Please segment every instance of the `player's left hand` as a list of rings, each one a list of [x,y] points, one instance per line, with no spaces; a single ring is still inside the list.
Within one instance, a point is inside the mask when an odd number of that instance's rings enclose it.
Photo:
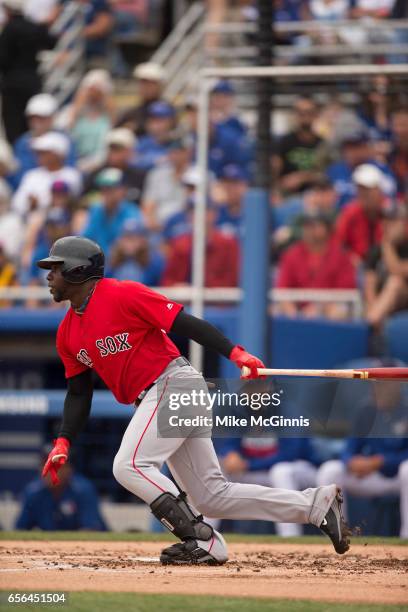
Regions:
[[[250,379],[259,378],[265,378],[259,375],[257,369],[260,368],[265,368],[265,366],[261,360],[255,356],[245,351],[243,347],[237,344],[232,350],[229,358],[241,369],[246,366],[251,372],[247,375],[241,375],[241,378]]]
[[[41,475],[44,477],[50,472],[51,481],[54,486],[60,483],[57,473],[61,466],[66,463],[68,457],[70,445],[69,440],[63,437],[58,437],[54,442],[54,447],[49,454]]]

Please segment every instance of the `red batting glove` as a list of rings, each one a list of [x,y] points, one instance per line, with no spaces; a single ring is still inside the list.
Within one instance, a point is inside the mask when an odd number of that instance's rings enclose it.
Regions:
[[[67,461],[70,445],[70,441],[62,436],[54,440],[54,447],[49,454],[41,475],[44,477],[49,473],[50,473],[52,484],[56,485],[60,483],[57,473],[60,468]]]
[[[257,368],[265,368],[265,366],[261,360],[255,356],[245,351],[243,347],[237,344],[232,350],[230,354],[229,359],[235,363],[241,370],[244,366],[250,369],[250,374],[247,376],[241,376],[241,378],[252,379],[261,377],[258,374]]]

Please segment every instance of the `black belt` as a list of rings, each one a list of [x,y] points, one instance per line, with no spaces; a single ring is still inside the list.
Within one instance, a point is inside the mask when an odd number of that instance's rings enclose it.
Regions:
[[[142,401],[150,389],[156,384],[157,380],[157,379],[142,390],[134,402],[135,406],[139,406]],[[187,365],[191,365],[189,361],[184,357],[181,356],[170,362],[168,365],[173,364],[180,367]]]

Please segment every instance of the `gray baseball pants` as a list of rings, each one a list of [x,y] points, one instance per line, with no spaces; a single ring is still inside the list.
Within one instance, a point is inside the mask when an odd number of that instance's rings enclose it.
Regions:
[[[165,461],[179,487],[187,493],[190,504],[196,511],[210,518],[269,520],[276,522],[309,523],[320,526],[336,495],[336,487],[332,485],[298,491],[227,481],[221,470],[212,442],[210,438],[159,438],[157,427],[157,413],[160,401],[155,384],[149,391],[137,409],[126,430],[113,465],[113,474],[120,484],[150,505],[161,493],[170,492],[177,497],[179,491],[173,482],[159,471]],[[192,379],[192,389],[197,381],[198,372],[190,365],[179,366],[172,361],[159,378],[158,383],[173,377]]]

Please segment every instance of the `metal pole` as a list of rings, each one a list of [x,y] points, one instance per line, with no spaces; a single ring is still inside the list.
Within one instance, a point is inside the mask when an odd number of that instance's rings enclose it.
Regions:
[[[195,205],[194,214],[192,261],[192,283],[193,287],[192,308],[192,314],[202,319],[204,310],[205,265],[206,237],[206,217],[208,156],[209,134],[209,94],[210,82],[206,79],[202,79],[199,88],[198,113],[198,142],[197,163],[199,171],[200,180],[197,191],[197,200]],[[189,346],[189,356],[192,364],[200,373],[203,368],[203,347],[190,339]]]
[[[342,65],[324,66],[268,66],[239,67],[223,68],[219,67],[207,68],[203,68],[200,74],[201,78],[270,78],[274,79],[279,78],[287,78],[291,80],[309,78],[307,77],[331,78],[335,79],[340,76],[349,77],[383,75],[395,75],[408,76],[408,64],[381,65],[367,64],[340,64]]]
[[[254,187],[250,189],[245,198],[243,210],[243,224],[244,232],[242,266],[242,276],[243,300],[240,313],[240,340],[243,346],[263,359],[268,361],[269,337],[268,297],[269,281],[269,205],[271,138],[271,79],[257,78],[257,93],[256,161]],[[258,65],[271,67],[273,43],[273,8],[270,0],[257,0],[259,14],[257,35]]]

